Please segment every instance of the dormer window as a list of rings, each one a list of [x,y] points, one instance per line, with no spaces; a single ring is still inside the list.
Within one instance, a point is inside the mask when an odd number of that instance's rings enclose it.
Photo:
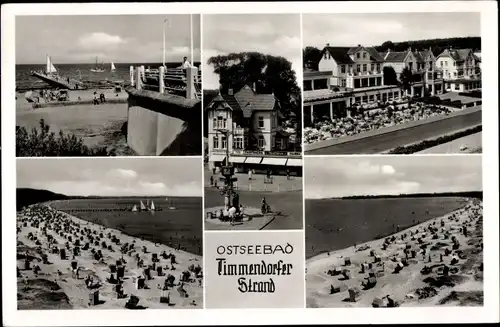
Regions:
[[[360,53],[358,51],[357,56],[357,58],[360,59]]]
[[[363,59],[367,59],[365,58],[367,57],[365,52],[363,52]]]

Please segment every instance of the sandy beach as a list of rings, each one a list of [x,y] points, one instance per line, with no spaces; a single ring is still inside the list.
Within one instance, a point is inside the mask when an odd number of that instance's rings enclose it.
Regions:
[[[434,306],[438,305],[457,306],[483,306],[483,231],[482,200],[470,199],[465,207],[440,217],[432,219],[387,237],[333,252],[318,255],[306,261],[307,308],[352,307]]]
[[[127,235],[119,231],[88,222],[51,208],[49,204],[28,206],[17,214],[17,224],[18,309],[82,309],[86,308],[105,309],[123,309],[127,306],[131,309],[160,308],[203,308],[203,286],[202,257],[180,250]],[[90,303],[91,293],[98,289],[98,297],[93,298],[94,304]],[[120,284],[124,296],[118,296],[116,284]],[[66,259],[62,258],[61,252],[65,252]],[[88,278],[92,278],[92,282],[88,283]],[[123,272],[123,277],[118,276]]]

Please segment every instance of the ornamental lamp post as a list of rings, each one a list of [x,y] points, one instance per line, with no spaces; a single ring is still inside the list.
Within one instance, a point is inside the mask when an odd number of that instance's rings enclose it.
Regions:
[[[229,136],[232,132],[230,130],[223,128],[219,129],[216,129],[217,135],[220,133],[224,135],[226,139],[226,164],[221,167],[221,173],[224,178],[225,187],[223,193],[228,199],[228,205],[232,204],[231,203],[231,197],[234,192],[233,189],[233,182],[237,181],[237,179],[233,178],[234,174],[234,167],[229,161]]]

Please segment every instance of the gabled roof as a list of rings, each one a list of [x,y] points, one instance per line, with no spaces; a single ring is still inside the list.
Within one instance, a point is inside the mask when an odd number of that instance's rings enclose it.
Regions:
[[[323,49],[322,54],[323,55],[325,51],[328,51],[335,61],[340,64],[352,64],[355,62],[349,57],[348,53],[350,49],[349,47],[334,47],[328,46]]]
[[[404,62],[408,54],[408,52],[406,51],[390,51],[381,53],[380,54],[384,60],[384,61],[389,62]]]
[[[365,47],[361,46],[353,47],[335,47],[327,46],[323,49],[322,54],[326,51],[328,51],[336,62],[340,64],[351,64],[355,63],[349,55],[353,54],[360,50],[364,50],[368,52],[370,56],[370,59],[374,61],[383,62],[384,60],[376,50],[375,48],[371,47]]]
[[[437,57],[450,57],[456,61],[461,62],[459,61],[464,61],[472,51],[471,49],[446,49]],[[476,59],[477,57],[472,52],[472,54]]]
[[[250,86],[246,85],[233,95],[226,94],[219,97],[219,95],[213,99],[211,103],[218,101],[223,101],[227,103],[233,111],[242,111],[244,118],[250,118],[255,111],[270,111],[274,110],[277,100],[273,94],[257,94]]]

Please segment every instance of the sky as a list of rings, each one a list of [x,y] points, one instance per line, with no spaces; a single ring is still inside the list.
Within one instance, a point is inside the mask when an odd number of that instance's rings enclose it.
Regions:
[[[237,52],[247,52],[254,51],[283,57],[292,62],[292,69],[296,71],[297,81],[302,80],[302,47],[300,35],[300,14],[248,14],[220,15],[203,15],[203,89],[219,89],[219,78],[213,71],[213,67],[206,64],[207,60],[214,55],[222,55]],[[303,83],[298,82],[299,86]]]
[[[355,46],[359,44],[366,46],[375,46],[389,40],[393,42],[428,39],[455,37],[480,36],[480,13],[393,13],[381,14],[377,13],[367,14],[303,14],[303,46],[314,46],[322,49],[328,42],[332,46]]]
[[[99,62],[132,63],[162,63],[163,31],[165,18],[170,21],[165,24],[166,40],[166,61],[180,62],[186,55],[190,61],[190,15],[84,15],[80,16],[16,16],[16,64],[44,64],[46,54],[50,55],[54,64],[77,63],[94,63],[97,55]],[[193,53],[194,61],[200,61],[200,15],[193,15]]]
[[[101,196],[202,196],[202,169],[199,158],[181,158],[90,158],[66,159],[62,158],[37,160],[33,159],[21,159],[17,161],[17,187],[24,188],[44,189],[71,196],[88,196],[92,195]]]
[[[421,193],[472,191],[482,191],[482,166],[481,155],[472,155],[456,156],[392,156],[346,157],[306,157],[304,165],[305,175],[305,198],[323,198],[359,195],[391,195]]]

